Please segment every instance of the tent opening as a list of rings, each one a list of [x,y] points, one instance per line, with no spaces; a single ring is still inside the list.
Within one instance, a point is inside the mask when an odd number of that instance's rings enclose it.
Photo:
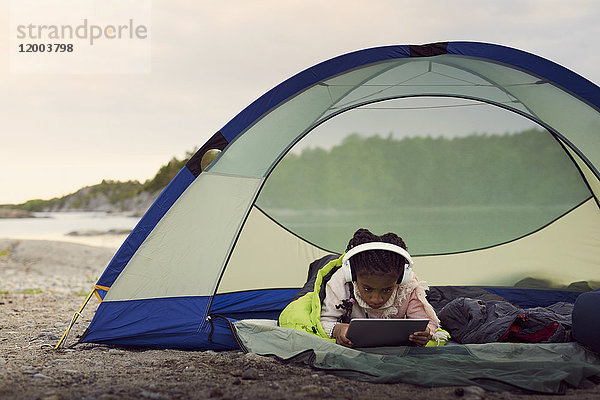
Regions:
[[[500,107],[479,101],[444,97],[413,97],[376,102],[344,112],[324,122],[295,144],[272,171],[256,203],[264,212],[284,227],[309,242],[333,252],[343,252],[348,239],[358,227],[367,227],[381,234],[390,231],[403,236],[413,254],[424,255],[463,252],[502,244],[530,234],[552,222],[590,198],[591,194],[575,164],[555,137],[543,127],[529,119]]]

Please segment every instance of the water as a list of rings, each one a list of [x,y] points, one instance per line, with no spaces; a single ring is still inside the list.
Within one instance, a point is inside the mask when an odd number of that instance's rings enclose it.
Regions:
[[[127,233],[119,234],[110,234],[87,236],[69,236],[68,233],[76,231],[78,232],[93,231],[105,232],[112,229],[121,230],[132,230],[140,218],[121,215],[115,215],[104,212],[40,212],[35,214],[36,218],[18,218],[0,219],[0,238],[17,239],[29,239],[63,241],[117,249],[127,237]]]
[[[544,226],[568,210],[567,206],[516,206],[408,207],[358,210],[353,212],[346,212],[337,210],[285,210],[264,208],[266,213],[287,229],[301,237],[332,252],[340,252],[345,250],[348,240],[359,227],[366,227],[378,234],[394,232],[404,238],[412,254],[417,255],[450,253],[478,249],[496,245],[516,239],[531,233]]]

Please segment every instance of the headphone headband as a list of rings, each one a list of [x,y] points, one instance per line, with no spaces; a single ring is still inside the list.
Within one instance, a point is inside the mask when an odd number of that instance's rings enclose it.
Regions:
[[[354,247],[345,253],[342,259],[342,266],[344,267],[346,282],[352,282],[352,272],[349,264],[350,258],[358,253],[371,250],[385,250],[397,253],[403,257],[407,261],[408,265],[405,265],[405,269],[412,268],[413,262],[411,257],[407,250],[399,246],[390,243],[377,241],[375,242],[370,242],[361,244]],[[406,279],[408,277],[405,276],[402,278]]]

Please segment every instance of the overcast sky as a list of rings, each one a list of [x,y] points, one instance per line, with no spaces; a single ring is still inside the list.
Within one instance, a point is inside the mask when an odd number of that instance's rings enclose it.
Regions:
[[[375,46],[461,40],[486,42],[510,46],[536,54],[562,65],[600,85],[599,25],[600,2],[595,0],[505,0],[501,1],[457,0],[452,2],[403,0],[337,1],[217,1],[175,0],[152,1],[148,35],[151,50],[148,72],[122,74],[108,73],[79,74],[63,73],[11,73],[10,62],[14,32],[9,29],[11,10],[9,0],[2,0],[0,42],[4,60],[0,65],[0,121],[1,126],[0,159],[0,203],[19,203],[36,198],[48,199],[71,193],[83,186],[99,183],[103,179],[145,181],[173,156],[180,158],[188,151],[198,147],[252,101],[287,78],[317,63],[348,52]]]

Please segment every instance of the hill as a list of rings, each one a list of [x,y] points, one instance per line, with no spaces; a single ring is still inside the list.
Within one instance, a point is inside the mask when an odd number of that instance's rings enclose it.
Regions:
[[[98,184],[81,188],[75,192],[65,196],[47,200],[39,199],[30,200],[22,204],[0,206],[0,210],[8,216],[18,214],[24,216],[32,215],[27,213],[46,211],[92,211],[125,212],[142,215],[166,186],[181,169],[196,150],[186,153],[186,157],[181,160],[174,157],[166,164],[161,167],[153,178],[142,183],[136,180],[125,181],[103,180]]]

